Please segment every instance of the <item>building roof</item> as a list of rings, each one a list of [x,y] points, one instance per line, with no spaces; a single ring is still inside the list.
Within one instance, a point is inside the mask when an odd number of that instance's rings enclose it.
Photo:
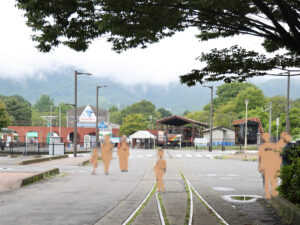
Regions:
[[[264,132],[263,129],[261,122],[259,117],[251,117],[247,119],[247,121],[256,122],[258,123],[258,127],[261,134]],[[233,126],[237,126],[241,124],[245,124],[246,120],[244,119],[238,119],[240,120],[235,120],[232,122]]]
[[[154,139],[157,137],[149,132],[150,131],[140,130],[142,131],[138,131],[128,137],[131,139],[150,139],[148,138]]]
[[[197,121],[191,119],[176,115],[172,115],[174,116],[167,117],[160,120],[158,120],[155,122],[167,125],[177,126],[181,126],[192,123],[193,124],[199,125],[201,126],[208,127],[208,124]]]
[[[213,127],[212,130],[216,130],[217,129],[225,131],[228,130],[235,131],[233,129],[221,126],[216,126],[218,127]],[[203,132],[205,132],[210,131],[209,127],[208,129],[203,130]]]

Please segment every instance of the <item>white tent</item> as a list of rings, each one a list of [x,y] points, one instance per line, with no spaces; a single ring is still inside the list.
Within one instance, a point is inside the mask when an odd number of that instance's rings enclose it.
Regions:
[[[128,137],[131,139],[147,139],[151,138],[152,139],[156,139],[156,136],[152,134],[148,131],[138,131]]]
[[[141,130],[142,131],[138,131],[133,134],[129,136],[130,141],[132,144],[134,139],[134,146],[136,143],[140,143],[137,145],[140,146],[142,148],[150,148],[152,142],[154,147],[155,147],[155,142],[156,136],[150,133],[149,131]]]

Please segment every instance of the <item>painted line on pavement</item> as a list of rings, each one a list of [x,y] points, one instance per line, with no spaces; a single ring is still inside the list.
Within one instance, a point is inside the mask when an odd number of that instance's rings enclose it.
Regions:
[[[162,225],[165,225],[164,217],[163,216],[161,207],[158,197],[158,193],[156,193],[156,200],[159,213],[160,219]]]

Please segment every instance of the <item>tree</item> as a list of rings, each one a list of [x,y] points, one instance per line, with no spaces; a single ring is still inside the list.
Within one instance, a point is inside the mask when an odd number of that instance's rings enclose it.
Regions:
[[[10,120],[9,117],[7,110],[6,112],[6,107],[4,103],[0,100],[0,129],[8,126]]]
[[[41,95],[39,99],[36,102],[34,106],[34,108],[38,110],[40,112],[50,112],[50,107],[52,106],[53,108],[54,104],[54,100],[50,98],[50,96],[44,94],[42,95]],[[54,108],[51,110],[54,111]]]
[[[114,112],[118,112],[119,111],[117,107],[115,106],[111,106],[109,109],[110,114],[111,113]]]
[[[31,104],[22,97],[18,95],[13,95],[15,96],[8,96],[10,97],[4,96],[0,96],[0,100],[4,101],[8,113],[11,118],[11,120],[10,124],[17,125],[30,126],[31,124]]]
[[[250,87],[242,91],[236,96],[235,101],[235,105],[234,110],[237,114],[238,113],[245,111],[245,99],[248,99],[249,101],[248,106],[248,110],[254,109],[258,107],[262,107],[261,108],[266,106],[266,99],[263,93],[259,88],[255,87]]]
[[[160,108],[156,110],[160,113],[160,118],[165,118],[173,115],[172,114],[169,110],[168,110],[164,108]]]
[[[183,116],[185,116],[189,114],[190,112],[187,110],[185,110],[182,115]]]
[[[210,115],[209,111],[200,110],[202,111],[197,111],[187,114],[185,117],[190,119],[198,121],[203,123],[207,123],[208,125],[209,121]]]
[[[124,120],[121,127],[120,128],[120,132],[119,130],[120,135],[126,135],[128,136],[139,130],[142,130],[147,129],[148,125],[148,122],[145,117],[141,114],[129,114],[131,115],[127,115]]]
[[[242,81],[249,77],[264,75],[266,71],[275,68],[285,68],[291,66],[299,66],[300,44],[300,15],[299,11],[300,5],[299,0],[217,0],[195,1],[159,0],[140,1],[136,0],[121,1],[113,0],[60,1],[56,0],[43,1],[39,0],[16,0],[18,8],[25,10],[26,24],[32,28],[34,32],[32,39],[38,43],[37,47],[40,51],[49,52],[52,48],[62,44],[78,51],[85,51],[93,40],[105,35],[109,36],[107,40],[113,44],[113,49],[119,52],[130,48],[140,47],[145,48],[149,44],[155,43],[162,39],[173,35],[190,27],[197,27],[199,31],[198,37],[201,41],[205,41],[222,37],[224,38],[236,35],[249,35],[264,38],[263,46],[267,52],[275,52],[281,49],[287,50],[285,54],[279,54],[269,58],[264,55],[234,46],[229,49],[215,50],[210,53],[202,55],[199,60],[207,62],[207,66],[199,70],[195,69],[189,74],[181,76],[181,82],[190,86],[200,82],[222,80],[226,82],[231,82],[235,80]]]

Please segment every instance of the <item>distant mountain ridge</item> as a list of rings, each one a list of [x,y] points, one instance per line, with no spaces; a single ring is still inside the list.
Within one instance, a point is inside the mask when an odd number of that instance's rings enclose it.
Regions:
[[[148,84],[129,86],[122,84],[107,78],[96,77],[78,76],[78,105],[84,105],[88,104],[95,105],[96,95],[96,85],[107,85],[107,88],[101,88],[99,91],[99,104],[101,108],[107,108],[113,105],[119,106],[121,108],[143,99],[148,100],[155,104],[157,108],[162,107],[169,109],[175,114],[180,114],[187,110],[192,111],[199,110],[210,101],[210,93],[209,89],[198,85],[194,87],[189,87],[176,83],[171,83],[167,86]],[[54,99],[55,103],[63,102],[74,103],[74,79],[73,72],[66,69],[60,74],[46,73],[41,77],[36,78],[32,77],[21,80],[15,80],[8,78],[0,78],[0,94],[8,96],[17,94],[22,96],[33,104],[42,94],[46,94]],[[282,95],[286,96],[286,78],[280,79],[273,79],[265,81],[250,81],[263,90],[265,95],[269,97],[277,95]],[[300,98],[300,79],[292,78],[291,87],[291,98]],[[215,87],[223,83],[216,83]]]

